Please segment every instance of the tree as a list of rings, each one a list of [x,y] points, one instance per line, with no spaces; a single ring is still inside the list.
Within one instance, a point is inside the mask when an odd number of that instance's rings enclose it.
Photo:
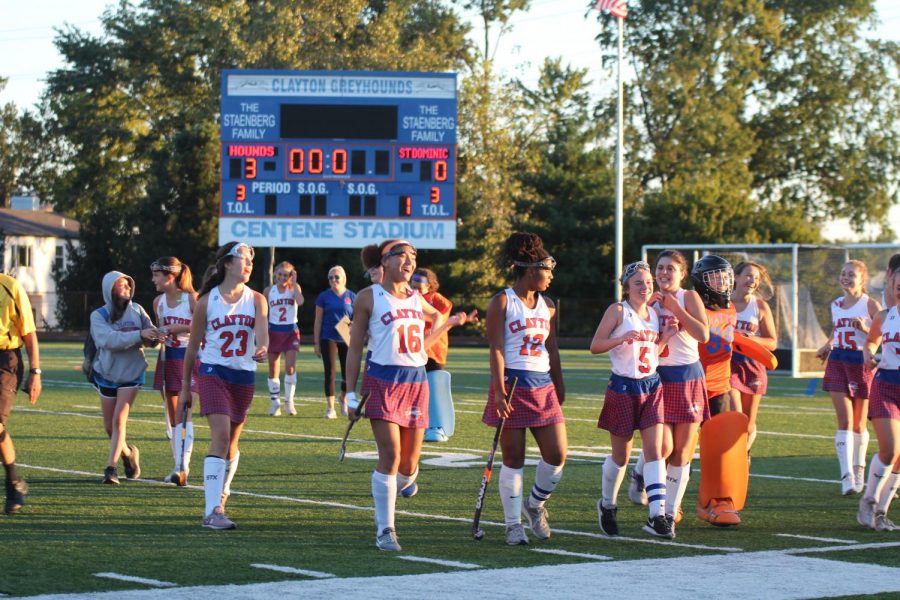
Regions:
[[[18,142],[21,132],[21,127],[15,106],[12,102],[0,106],[0,207],[8,207],[12,196],[16,189],[17,183],[17,175],[21,164],[19,156],[21,146]],[[6,87],[7,79],[0,77],[0,92]]]

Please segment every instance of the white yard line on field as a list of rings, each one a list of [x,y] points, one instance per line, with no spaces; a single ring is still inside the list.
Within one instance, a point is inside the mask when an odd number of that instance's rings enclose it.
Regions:
[[[151,586],[158,588],[169,588],[176,587],[178,584],[154,579],[132,576],[110,572],[102,572],[100,573],[93,573],[95,577],[110,579]]]
[[[583,558],[594,561],[601,561],[612,560],[612,557],[602,555],[574,552],[572,552],[559,549],[543,548],[532,548],[533,552],[541,553],[550,555],[554,555],[570,557]]]
[[[334,578],[334,574],[310,570],[300,569],[292,567],[269,564],[257,563],[252,563],[250,566],[254,568],[274,571],[283,573],[299,575],[319,579]]]
[[[797,548],[781,550],[776,552],[791,555],[797,555],[811,553],[825,553],[870,550],[900,547],[900,541],[895,541],[891,542],[882,542],[864,543],[849,545],[824,547],[804,548]],[[898,579],[898,585],[900,585],[900,579]],[[900,590],[900,586],[896,589]]]
[[[397,559],[415,562],[425,563],[461,569],[479,569],[483,568],[481,565],[456,561],[405,555],[396,555]]]
[[[841,539],[820,537],[781,533],[779,534],[774,534],[778,537],[785,537],[825,542],[847,544],[858,544],[859,542],[852,540],[845,540]]]

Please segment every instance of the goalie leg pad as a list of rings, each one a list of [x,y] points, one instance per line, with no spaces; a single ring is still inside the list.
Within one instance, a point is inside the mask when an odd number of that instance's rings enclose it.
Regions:
[[[451,390],[451,378],[450,373],[444,370],[435,370],[427,373],[429,388],[429,420],[425,441],[446,441],[455,431],[455,414]]]
[[[708,506],[712,500],[730,499],[734,510],[739,511],[743,508],[746,501],[749,477],[749,465],[747,456],[748,418],[742,412],[731,411],[718,414],[703,425],[700,434],[700,452],[701,476],[698,505],[701,509]]]

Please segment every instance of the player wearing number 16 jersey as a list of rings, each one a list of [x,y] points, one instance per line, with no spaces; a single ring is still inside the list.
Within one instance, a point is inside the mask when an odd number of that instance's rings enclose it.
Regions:
[[[542,240],[534,233],[513,233],[506,241],[498,262],[503,268],[513,268],[516,280],[513,286],[492,297],[487,310],[487,335],[490,346],[491,381],[483,419],[488,426],[496,427],[501,417],[506,419],[500,440],[503,461],[499,477],[499,486],[506,527],[506,542],[510,545],[528,544],[528,540],[521,522],[521,514],[525,515],[534,535],[540,539],[548,539],[551,534],[544,505],[561,478],[567,452],[567,433],[561,407],[565,393],[554,325],[555,305],[543,295],[551,283],[556,262],[543,246]],[[536,468],[534,484],[528,497],[523,500],[526,429],[530,429],[540,450],[541,458]],[[505,401],[507,385],[513,376],[519,379],[508,406]]]
[[[381,265],[385,271],[383,280],[359,292],[354,305],[347,361],[347,405],[349,419],[356,419],[357,400],[355,393],[364,340],[368,336],[370,352],[362,382],[362,394],[368,397],[364,408],[371,425],[378,450],[378,461],[370,482],[375,507],[376,545],[381,550],[400,551],[394,521],[396,497],[399,492],[415,485],[422,442],[428,422],[428,386],[424,367],[427,361],[426,348],[451,326],[466,322],[466,313],[460,313],[447,320],[410,288],[409,281],[416,267],[416,249],[405,240],[389,240],[379,245],[366,246],[363,251],[363,262],[368,269]],[[426,319],[433,321],[433,328],[427,338],[424,333]]]
[[[874,316],[880,309],[878,302],[867,295],[866,290],[868,275],[866,264],[852,259],[843,266],[839,279],[844,295],[833,301],[831,307],[833,330],[828,342],[819,349],[817,357],[827,361],[822,390],[830,392],[839,427],[835,436],[835,446],[842,478],[842,494],[847,495],[853,492],[861,492],[865,483],[865,457],[869,439],[866,420],[869,394],[874,372],[864,364],[862,347],[866,340]]]
[[[268,307],[264,297],[246,286],[252,272],[254,251],[248,244],[231,242],[219,248],[216,257],[216,270],[203,285],[194,311],[188,348],[185,357],[182,389],[179,402],[191,406],[190,382],[201,339],[205,340],[199,355],[200,364],[198,380],[201,414],[207,417],[211,434],[209,452],[204,461],[204,480],[205,508],[203,526],[214,529],[232,529],[236,526],[223,512],[240,457],[238,443],[253,397],[256,363],[266,360],[268,340],[267,316]]]

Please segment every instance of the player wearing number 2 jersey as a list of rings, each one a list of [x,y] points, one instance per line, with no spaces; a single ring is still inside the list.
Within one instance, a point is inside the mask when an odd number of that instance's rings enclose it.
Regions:
[[[190,382],[200,343],[204,339],[204,346],[199,355],[200,362],[198,379],[201,413],[207,417],[211,435],[209,452],[204,461],[204,480],[205,508],[203,526],[214,529],[232,529],[236,526],[223,512],[240,457],[238,443],[253,397],[256,363],[264,361],[267,355],[268,335],[267,323],[268,307],[264,297],[246,286],[252,272],[254,251],[245,243],[230,242],[217,250],[215,272],[203,285],[193,316],[190,339],[185,357],[182,388],[179,402],[191,406]]]
[[[865,457],[869,439],[866,420],[870,386],[875,372],[864,364],[862,347],[875,315],[880,309],[878,302],[867,295],[866,288],[868,273],[866,264],[852,259],[843,266],[839,281],[845,294],[831,303],[833,330],[828,342],[819,349],[817,357],[827,362],[822,389],[830,393],[837,417],[838,427],[835,437],[835,446],[838,457],[842,480],[842,494],[847,495],[853,492],[861,492],[865,483]]]
[[[277,416],[281,415],[280,388],[280,357],[283,352],[285,359],[285,412],[292,416],[296,414],[294,399],[297,383],[296,358],[300,343],[300,333],[297,324],[298,308],[304,304],[304,298],[297,280],[297,271],[291,263],[283,261],[275,269],[275,284],[263,290],[263,296],[267,299],[269,307],[269,354],[268,361],[269,367],[268,382],[271,404],[268,416]]]
[[[659,352],[677,331],[677,324],[673,321],[667,322],[662,333],[657,312],[648,305],[653,292],[653,281],[648,263],[641,261],[626,265],[621,280],[625,300],[611,305],[604,314],[592,340],[590,348],[592,354],[610,353],[612,371],[597,427],[610,431],[612,452],[605,460],[602,470],[602,498],[597,502],[601,531],[610,536],[618,535],[617,512],[617,497],[625,472],[635,430],[640,430],[642,446],[646,461],[643,469],[650,515],[642,530],[659,537],[674,538],[672,523],[666,519],[666,468],[662,449],[664,430],[663,394],[657,369]]]
[[[410,288],[409,281],[416,267],[416,249],[405,240],[389,240],[378,246],[372,245],[363,249],[363,260],[367,268],[383,265],[384,280],[359,292],[353,307],[353,318],[347,360],[347,395],[348,417],[355,420],[358,403],[354,392],[359,376],[359,368],[364,340],[368,336],[370,352],[362,382],[362,395],[368,397],[364,408],[371,425],[378,450],[378,461],[370,482],[375,507],[376,545],[381,550],[399,551],[394,522],[395,505],[398,492],[415,485],[423,436],[428,423],[428,387],[424,367],[427,360],[425,349],[452,325],[464,323],[467,317],[463,312],[447,320]],[[433,321],[433,328],[427,338],[424,333],[426,319]]]
[[[513,233],[506,241],[499,259],[501,267],[512,268],[516,278],[515,285],[492,297],[487,310],[487,334],[490,347],[491,382],[483,420],[489,426],[497,426],[501,417],[506,419],[500,442],[503,462],[499,477],[500,495],[505,517],[507,544],[516,545],[529,543],[520,519],[524,514],[535,536],[546,540],[551,534],[544,505],[561,478],[567,452],[567,433],[561,407],[565,394],[554,323],[555,305],[543,295],[553,278],[552,272],[556,264],[536,234]],[[540,450],[541,458],[536,468],[534,484],[528,497],[523,501],[523,493],[526,429],[530,429]],[[507,386],[512,377],[517,377],[518,381],[509,405],[505,401]]]

